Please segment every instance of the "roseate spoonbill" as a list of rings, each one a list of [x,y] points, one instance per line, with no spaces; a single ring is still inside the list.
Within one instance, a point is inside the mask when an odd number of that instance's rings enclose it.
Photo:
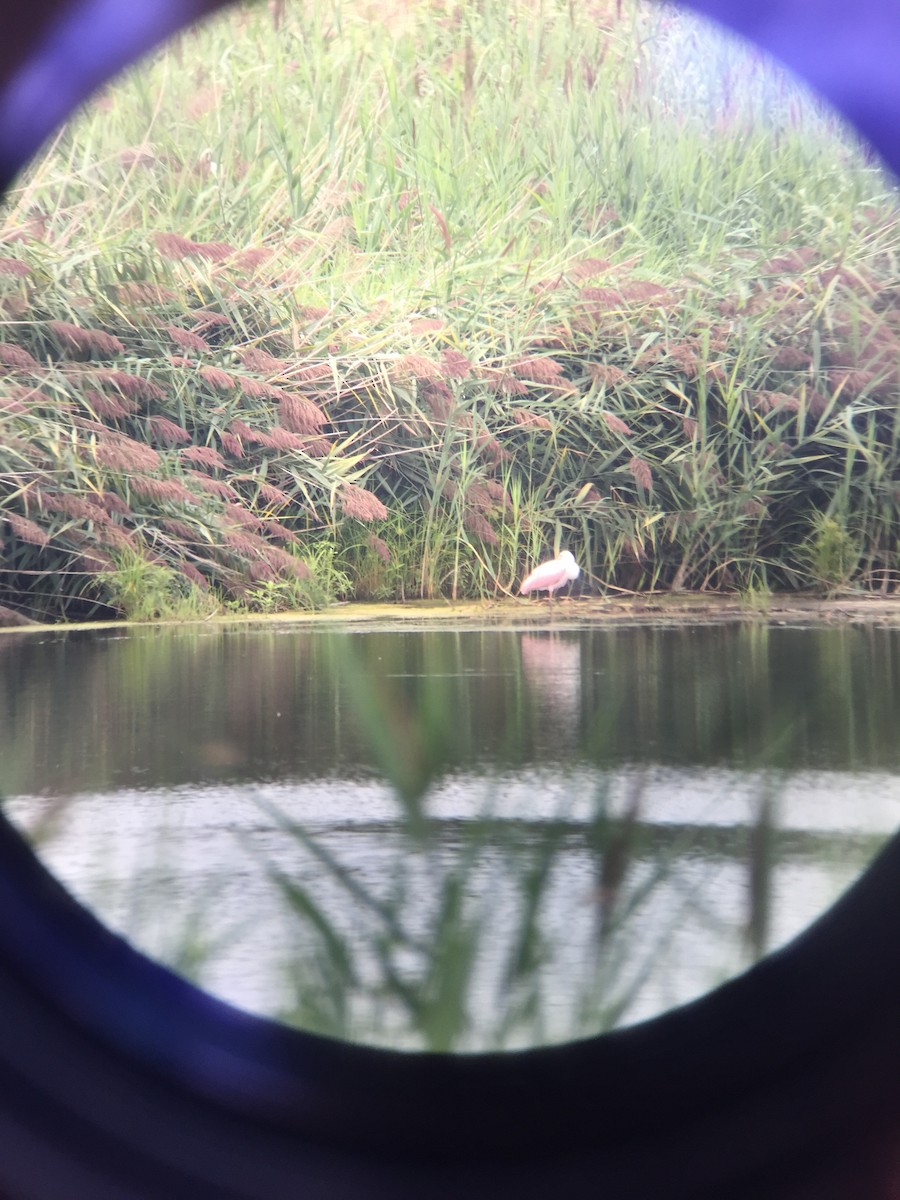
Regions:
[[[520,593],[526,595],[533,591],[547,591],[551,602],[556,591],[567,583],[576,579],[580,573],[580,569],[572,553],[564,549],[557,558],[539,565],[526,577],[521,586]]]

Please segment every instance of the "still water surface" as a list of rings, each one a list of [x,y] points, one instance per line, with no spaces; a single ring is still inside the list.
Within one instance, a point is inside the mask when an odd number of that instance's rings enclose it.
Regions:
[[[900,631],[875,628],[726,627],[598,629],[556,619],[553,628],[187,627],[0,638],[0,783],[9,815],[35,838],[53,871],[106,922],[144,949],[236,1004],[330,1033],[395,1045],[471,1049],[559,1040],[638,1020],[705,991],[796,934],[842,891],[900,823]]]

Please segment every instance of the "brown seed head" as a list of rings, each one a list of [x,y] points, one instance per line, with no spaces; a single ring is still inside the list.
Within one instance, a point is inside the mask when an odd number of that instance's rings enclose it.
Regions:
[[[255,531],[259,530],[262,526],[261,520],[254,514],[239,503],[230,503],[225,506],[225,512],[232,523],[247,529]]]
[[[101,384],[106,383],[116,388],[130,398],[147,401],[165,399],[165,392],[151,380],[123,371],[110,368],[94,371],[92,377],[94,381]]]
[[[209,343],[199,334],[170,325],[165,327],[165,330],[176,345],[183,350],[201,352],[209,350]]]
[[[21,541],[41,547],[47,546],[50,541],[50,536],[34,522],[27,517],[11,511],[5,510],[0,513],[5,518],[16,537]]]
[[[136,543],[131,532],[119,525],[108,521],[105,525],[95,527],[95,534],[102,545],[117,549],[136,549]]]
[[[669,358],[676,370],[691,380],[697,379],[700,372],[700,363],[696,353],[687,345],[679,345],[669,348]]]
[[[653,486],[653,479],[651,470],[646,461],[637,456],[633,456],[628,463],[628,468],[636,482],[642,489],[649,492]]]
[[[253,378],[241,375],[235,376],[235,380],[242,393],[252,399],[271,398],[278,398],[279,389],[274,387],[270,384]]]
[[[292,377],[299,381],[306,382],[313,382],[334,379],[334,370],[328,362],[311,362],[292,371]]]
[[[226,464],[219,452],[210,446],[188,446],[180,451],[180,457],[182,461],[192,462],[216,469],[224,468]]]
[[[231,486],[219,480],[213,479],[199,471],[188,470],[186,474],[193,482],[195,487],[204,492],[215,495],[223,500],[238,500],[238,494]]]
[[[611,432],[627,437],[632,435],[632,431],[626,422],[615,414],[608,412],[603,412],[602,415],[607,426]]]
[[[171,446],[191,441],[191,434],[185,429],[176,423],[163,416],[152,416],[147,419],[148,429],[154,437],[166,445]]]
[[[313,401],[301,394],[283,392],[279,402],[279,419],[286,430],[290,430],[297,434],[316,434],[327,421],[326,416]]]
[[[480,513],[474,510],[468,509],[463,514],[463,526],[477,536],[487,545],[497,545],[499,541],[497,534],[486,518]]]
[[[197,497],[180,482],[173,479],[161,479],[137,474],[133,474],[129,481],[131,489],[138,495],[144,498],[158,502],[170,502],[192,504],[197,502]]]
[[[606,363],[588,363],[588,372],[592,379],[599,385],[608,389],[617,386],[627,378],[626,372],[620,368]]]
[[[94,457],[97,462],[115,471],[126,473],[135,471],[139,472],[157,469],[160,463],[159,455],[150,447],[122,435],[115,435],[110,429],[105,439],[98,440],[93,448]]]
[[[0,275],[4,275],[23,278],[31,274],[31,268],[24,262],[14,258],[0,257]]]
[[[443,372],[441,366],[433,360],[423,355],[417,354],[406,354],[398,357],[391,366],[390,374],[394,377],[400,379],[411,377],[422,380],[428,380],[439,379]]]
[[[135,305],[161,305],[178,299],[176,293],[159,285],[140,281],[131,281],[118,285],[116,293],[120,302]]]
[[[160,526],[177,538],[188,543],[195,543],[197,540],[197,535],[195,530],[185,522],[171,518],[164,518],[159,521]]]
[[[303,452],[312,457],[326,457],[332,449],[332,445],[328,438],[324,437],[308,437],[303,439]]]
[[[291,497],[282,490],[275,486],[263,481],[258,484],[258,493],[260,498],[268,505],[276,507],[283,507],[291,504]]]
[[[496,464],[509,459],[512,456],[502,446],[498,440],[491,435],[486,430],[476,435],[476,446],[482,451],[489,460]]]
[[[53,334],[57,341],[66,348],[77,352],[88,353],[95,351],[103,356],[111,357],[124,352],[124,346],[119,339],[100,330],[82,328],[66,321],[55,320],[48,322],[47,327]]]
[[[342,514],[364,521],[382,520],[387,518],[388,510],[379,498],[367,490],[352,484],[344,484],[338,493]]]
[[[441,361],[444,378],[464,378],[471,374],[473,368],[470,359],[464,354],[456,350],[447,348],[441,351]]]
[[[569,269],[570,276],[575,279],[587,279],[605,273],[610,270],[612,264],[609,260],[589,257],[573,261]]]
[[[445,323],[441,320],[434,318],[419,318],[412,321],[410,325],[410,332],[415,336],[442,331],[445,327]]]
[[[0,342],[0,363],[15,370],[34,372],[40,371],[41,367],[37,360],[27,351],[16,343]]]
[[[204,591],[208,590],[209,585],[207,580],[197,567],[190,563],[186,562],[182,562],[179,566],[180,572],[193,584]]]
[[[807,370],[812,364],[812,355],[792,345],[783,345],[778,348],[771,361],[774,368],[781,370]]]
[[[800,407],[800,402],[798,398],[782,392],[768,391],[759,391],[752,395],[751,400],[753,407],[764,413],[775,411],[798,411]]]
[[[609,288],[583,287],[579,292],[579,300],[586,303],[591,311],[598,312],[614,310],[621,307],[623,303],[623,296],[617,289]]]
[[[552,421],[546,417],[525,409],[514,409],[512,413],[512,418],[515,423],[526,428],[530,427],[544,429],[552,429],[553,425]]]
[[[273,249],[265,247],[249,247],[236,253],[234,265],[237,272],[250,274],[254,272],[273,255]]]
[[[237,386],[237,382],[233,376],[217,367],[207,365],[199,367],[199,374],[205,381],[215,388],[222,391],[228,391]]]
[[[298,540],[295,534],[284,526],[284,525],[273,519],[268,519],[263,522],[264,529],[267,536],[278,540],[297,544]]]
[[[298,434],[281,426],[270,427],[265,433],[265,440],[260,443],[268,448],[284,451],[292,450],[303,451],[306,444],[305,439]]]
[[[162,256],[176,260],[187,258],[197,258],[209,261],[220,261],[234,253],[234,248],[225,243],[216,242],[204,243],[196,242],[175,233],[157,233],[154,238],[157,250]]]
[[[118,420],[137,410],[137,404],[122,397],[108,396],[98,391],[91,389],[85,393],[85,399],[91,411],[97,416],[105,420]]]
[[[240,354],[241,362],[249,370],[279,375],[287,369],[288,363],[284,360],[278,359],[259,347],[249,347]]]
[[[385,564],[389,564],[392,558],[390,550],[386,543],[374,533],[369,533],[367,540],[367,544]]]
[[[647,303],[653,301],[659,303],[671,296],[670,290],[663,286],[650,281],[634,280],[623,284],[620,288],[620,294],[627,301],[638,303]]]
[[[564,375],[563,365],[551,358],[538,356],[523,356],[511,364],[510,369],[516,376],[541,384],[551,385],[559,383]]]
[[[222,431],[219,435],[220,441],[225,452],[234,458],[241,459],[244,457],[244,451],[242,443],[239,437],[232,432]]]
[[[125,516],[133,516],[132,511],[125,501],[115,492],[106,491],[100,494],[98,498],[103,507],[108,513]]]

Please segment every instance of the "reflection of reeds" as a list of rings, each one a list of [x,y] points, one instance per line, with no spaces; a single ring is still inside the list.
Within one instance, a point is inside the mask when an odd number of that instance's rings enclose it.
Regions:
[[[598,906],[598,938],[600,943],[609,938],[629,871],[633,867],[639,848],[642,780],[639,775],[630,784],[624,812],[615,824],[605,819],[599,829],[596,820],[591,830],[592,840],[597,840],[596,851],[598,866],[597,902]]]
[[[395,848],[378,881],[366,882],[351,860],[267,804],[267,812],[299,854],[296,873],[269,866],[269,875],[295,925],[295,956],[289,968],[297,999],[284,1018],[331,1035],[441,1051],[503,1048],[567,1039],[610,1028],[628,1018],[650,978],[665,978],[668,943],[695,899],[672,897],[669,878],[678,850],[650,850],[636,810],[615,821],[604,817],[585,824],[551,820],[524,833],[508,822],[493,822],[486,814],[449,830],[415,824],[391,833]],[[598,897],[599,939],[591,943],[594,911],[588,894],[565,894],[564,877],[585,846],[600,863],[602,885]],[[676,900],[652,939],[637,933],[660,892]],[[575,943],[583,947],[579,969],[565,979],[565,1003],[555,980]],[[317,873],[327,885],[316,890],[299,880]],[[566,911],[564,928],[556,923]]]
[[[334,756],[364,736],[397,798],[392,813],[318,808],[317,824],[302,827],[291,816],[294,792],[247,823],[247,845],[256,846],[293,922],[285,947],[297,997],[290,1018],[325,1032],[448,1049],[506,1046],[584,1034],[646,1014],[645,988],[674,1000],[688,925],[701,947],[722,949],[722,971],[769,949],[772,899],[779,853],[803,867],[835,852],[838,839],[778,830],[778,774],[752,767],[745,817],[721,824],[728,793],[711,795],[709,823],[695,806],[681,819],[682,794],[659,782],[657,764],[635,769],[649,744],[662,763],[685,753],[715,770],[765,745],[779,768],[801,753],[806,766],[834,753],[859,764],[858,729],[890,764],[896,761],[894,686],[898,648],[888,629],[829,631],[793,642],[777,629],[750,627],[698,631],[635,630],[580,638],[568,633],[427,634],[411,648],[403,635],[264,634],[236,647],[234,632],[180,631],[109,638],[96,654],[81,636],[64,647],[70,693],[58,696],[62,642],[49,645],[50,660],[34,655],[34,643],[14,639],[5,648],[4,761],[14,760],[39,792],[105,790],[130,778],[135,763],[166,783],[197,782],[196,742],[219,739],[241,795],[273,761],[288,778],[322,779],[341,769]],[[273,582],[271,550],[262,539],[238,534],[247,574],[260,585]],[[371,759],[353,754],[351,774],[371,778]],[[563,677],[567,688],[555,714],[544,705]],[[508,754],[498,772],[489,765],[488,743]],[[33,686],[24,693],[12,686],[27,663]],[[336,661],[346,670],[316,678],[315,666]],[[156,894],[160,917],[169,912],[170,893]],[[197,709],[189,722],[171,696]],[[718,980],[719,961],[708,962],[712,983]],[[740,674],[722,667],[740,660]]]
[[[770,943],[770,932],[773,880],[776,863],[775,815],[773,796],[768,789],[761,799],[756,818],[751,828],[748,853],[748,908],[746,930],[747,943],[753,959],[760,958],[766,951]]]

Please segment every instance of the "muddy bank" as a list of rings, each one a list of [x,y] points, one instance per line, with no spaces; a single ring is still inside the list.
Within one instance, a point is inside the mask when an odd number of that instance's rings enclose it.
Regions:
[[[302,611],[262,615],[215,614],[199,623],[211,626],[251,625],[334,624],[386,626],[391,624],[520,625],[560,628],[583,624],[614,625],[643,625],[714,624],[753,622],[792,625],[874,624],[900,627],[900,595],[852,597],[825,599],[793,595],[771,596],[766,603],[751,603],[740,597],[662,594],[608,598],[561,599],[551,604],[546,600],[505,599],[494,601],[422,601],[374,604],[338,604],[317,612]],[[6,627],[3,632],[14,634],[67,630],[126,628],[127,622],[104,622],[62,625],[22,624]],[[169,625],[187,622],[158,622]]]

